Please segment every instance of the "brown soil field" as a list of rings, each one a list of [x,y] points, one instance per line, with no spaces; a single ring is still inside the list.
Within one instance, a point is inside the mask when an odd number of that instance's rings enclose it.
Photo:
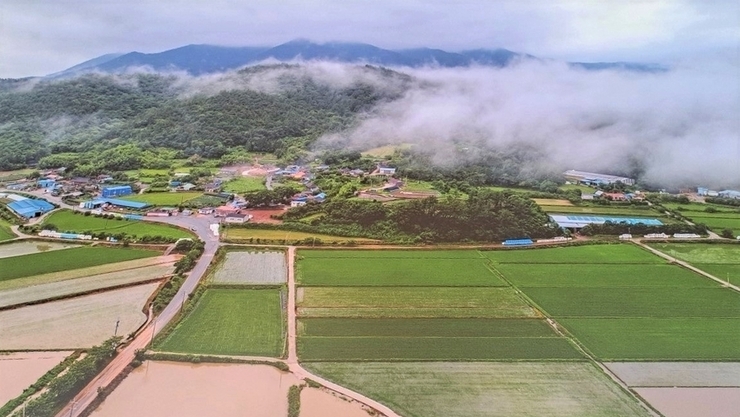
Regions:
[[[666,417],[736,417],[740,416],[740,388],[639,388],[635,391]]]
[[[570,201],[562,199],[544,199],[534,198],[532,199],[536,204],[540,205],[551,206],[573,206],[573,205]]]
[[[311,388],[304,388],[301,392],[301,396],[300,417],[368,417],[368,413],[360,402],[345,399],[340,395],[323,389]]]
[[[41,284],[68,280],[93,276],[132,269],[147,267],[155,265],[163,265],[172,264],[182,257],[182,255],[170,255],[109,264],[91,267],[27,277],[0,282],[0,291],[26,287]]]
[[[70,351],[56,351],[52,352],[20,352],[0,355],[0,405],[4,404],[20,395],[23,391],[36,381],[44,374],[63,360],[73,352]]]
[[[117,322],[119,319],[118,335],[125,336],[137,329],[147,319],[142,310],[147,300],[158,287],[157,282],[108,292],[25,307],[0,312],[0,350],[33,350],[87,348],[96,345],[113,336]]]
[[[190,417],[212,416],[227,417],[274,417],[287,415],[287,393],[290,386],[301,382],[291,374],[280,371],[273,367],[265,365],[219,364],[200,364],[148,361],[132,372],[91,416],[99,417],[140,416],[167,416]]]
[[[0,290],[0,307],[2,307],[58,297],[66,296],[123,285],[146,281],[170,275],[175,270],[172,262],[163,264],[114,272],[67,280],[35,285],[7,290]]]
[[[283,222],[280,220],[271,218],[270,216],[284,213],[287,209],[287,207],[281,207],[283,208],[267,209],[252,209],[246,210],[243,212],[252,216],[249,222],[256,223],[260,223],[279,224]]]

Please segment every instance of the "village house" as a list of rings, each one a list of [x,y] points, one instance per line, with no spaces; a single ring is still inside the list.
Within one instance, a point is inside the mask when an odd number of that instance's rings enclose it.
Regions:
[[[226,223],[230,223],[241,224],[248,222],[252,217],[252,216],[248,214],[238,213],[232,213],[225,216],[224,220]]]

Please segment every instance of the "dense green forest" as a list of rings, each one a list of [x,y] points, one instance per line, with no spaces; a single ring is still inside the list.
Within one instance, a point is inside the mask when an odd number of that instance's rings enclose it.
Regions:
[[[85,170],[123,170],[146,165],[144,152],[158,152],[163,149],[177,151],[179,157],[199,156],[209,158],[219,158],[237,149],[249,152],[269,152],[287,160],[298,155],[321,134],[340,131],[353,123],[357,115],[371,109],[380,102],[397,98],[411,79],[406,75],[370,66],[362,67],[357,70],[390,81],[401,88],[391,91],[359,80],[346,87],[337,87],[315,81],[298,70],[297,66],[280,65],[248,68],[232,75],[234,86],[215,84],[213,91],[195,86],[170,75],[139,74],[127,75],[88,75],[66,80],[12,82],[5,80],[0,90],[0,146],[4,151],[0,156],[0,170],[16,169],[38,162],[41,166],[78,165],[81,160],[88,165]],[[277,68],[281,70],[275,82],[274,92],[248,88],[252,79]],[[113,159],[127,159],[95,166],[90,157],[105,151],[114,152]],[[115,150],[122,145],[133,145]]]

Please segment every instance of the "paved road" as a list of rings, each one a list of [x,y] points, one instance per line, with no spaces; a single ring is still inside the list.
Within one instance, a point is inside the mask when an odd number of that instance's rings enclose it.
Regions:
[[[109,385],[135,357],[135,352],[140,349],[144,349],[163,328],[176,316],[187,297],[193,291],[204,274],[219,247],[218,238],[207,228],[210,223],[209,219],[201,218],[183,222],[191,225],[206,243],[204,252],[197,264],[190,272],[182,286],[168,306],[140,332],[138,336],[120,351],[110,364],[77,395],[72,402],[68,404],[58,413],[56,417],[76,417],[96,398],[98,389]],[[191,219],[187,217],[173,218],[154,218],[160,221],[177,225],[179,219]]]
[[[144,349],[163,328],[176,316],[188,295],[192,293],[205,273],[220,244],[217,236],[211,231],[210,226],[213,222],[213,218],[209,216],[173,216],[175,217],[149,218],[145,220],[177,225],[194,231],[206,243],[204,253],[185,281],[180,289],[169,305],[164,309],[160,315],[146,325],[136,338],[123,348],[109,365],[96,377],[68,404],[58,413],[56,417],[76,417],[96,398],[98,389],[110,384],[134,358],[137,350]],[[372,399],[317,376],[304,369],[298,362],[296,344],[296,291],[294,265],[296,248],[291,246],[288,250],[289,261],[288,298],[288,333],[289,349],[287,362],[291,372],[299,378],[309,378],[333,390],[376,409],[388,417],[402,417],[389,408]]]

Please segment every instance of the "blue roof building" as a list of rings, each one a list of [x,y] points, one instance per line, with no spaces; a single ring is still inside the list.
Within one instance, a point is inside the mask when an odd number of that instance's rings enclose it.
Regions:
[[[55,186],[56,184],[55,180],[49,179],[39,179],[37,182],[38,185],[42,188],[50,188]]]
[[[24,200],[14,201],[6,205],[9,208],[20,216],[26,218],[30,218],[37,217],[54,209],[54,206],[48,202],[43,200],[29,199],[22,199]]]
[[[102,193],[102,198],[110,198],[120,196],[128,195],[132,194],[132,189],[130,185],[123,186],[119,186],[109,187],[103,188]]]

